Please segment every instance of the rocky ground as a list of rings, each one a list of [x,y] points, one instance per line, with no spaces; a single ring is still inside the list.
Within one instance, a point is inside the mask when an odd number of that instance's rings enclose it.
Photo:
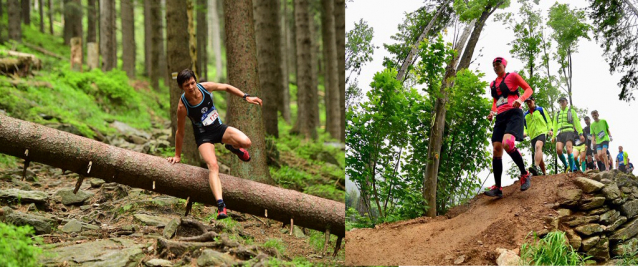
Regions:
[[[247,266],[292,265],[342,265],[346,262],[343,248],[336,257],[332,257],[335,241],[330,242],[325,255],[318,241],[324,239],[319,233],[294,227],[291,235],[290,227],[275,221],[230,211],[231,219],[216,221],[216,207],[210,207],[195,203],[189,215],[185,217],[185,200],[113,183],[94,178],[86,179],[77,194],[72,193],[79,175],[37,163],[31,163],[23,180],[21,166],[10,169],[0,170],[0,219],[7,223],[34,226],[37,235],[43,238],[46,253],[40,261],[47,266],[187,266],[223,266],[242,265]],[[121,135],[95,137],[111,144],[145,153],[152,153],[168,146],[169,130],[156,129],[149,133],[141,132],[113,121],[112,126],[117,128]],[[58,129],[65,125],[53,125]]]

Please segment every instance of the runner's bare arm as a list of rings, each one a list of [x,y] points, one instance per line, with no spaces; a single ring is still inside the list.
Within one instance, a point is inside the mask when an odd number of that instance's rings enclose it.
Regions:
[[[243,97],[245,93],[239,89],[231,85],[227,84],[218,83],[210,82],[205,82],[200,84],[208,91],[210,92],[215,91],[225,91],[230,93],[239,97]],[[262,101],[259,97],[246,97],[246,101],[253,104],[262,105]]]
[[[177,112],[177,129],[175,135],[175,156],[166,159],[171,163],[177,163],[181,161],[181,151],[183,143],[185,122],[187,113],[186,107],[184,106],[182,101],[180,100],[178,105]]]

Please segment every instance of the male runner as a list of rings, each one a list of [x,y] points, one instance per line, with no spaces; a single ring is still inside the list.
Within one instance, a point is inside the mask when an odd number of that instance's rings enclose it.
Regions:
[[[610,133],[608,125],[606,121],[607,120],[599,119],[599,115],[597,110],[592,110],[591,114],[594,120],[594,121],[591,125],[590,133],[594,137],[592,141],[593,145],[596,149],[598,157],[604,164],[604,169],[599,169],[602,171],[608,171],[610,168],[610,161],[607,155],[609,144],[613,139]]]
[[[553,129],[558,133],[552,138],[552,142],[557,141],[556,146],[556,150],[559,158],[565,167],[565,172],[570,170],[574,172],[577,170],[572,153],[572,146],[575,139],[578,138],[584,143],[584,137],[582,134],[582,129],[576,111],[567,106],[568,102],[565,97],[560,97],[558,101],[561,105],[560,109],[555,117]],[[563,149],[566,145],[569,162],[569,166],[563,154]]]
[[[533,92],[532,88],[516,73],[506,73],[505,69],[507,62],[503,57],[498,57],[493,60],[493,68],[498,77],[490,85],[493,101],[493,106],[487,118],[491,121],[495,114],[496,116],[495,123],[491,140],[493,144],[493,171],[496,184],[484,193],[489,196],[502,198],[501,177],[503,169],[502,162],[503,148],[507,152],[518,167],[521,173],[520,184],[521,182],[521,191],[527,190],[531,185],[531,179],[532,175],[529,171],[525,170],[525,165],[522,157],[515,145],[515,141],[523,141],[524,123],[524,119],[521,107],[523,103]],[[518,89],[520,87],[524,89],[524,94],[520,97]]]
[[[524,135],[525,136],[529,135],[531,139],[531,143],[532,157],[534,165],[528,169],[534,176],[538,176],[541,169],[543,175],[546,175],[545,165],[543,159],[543,147],[546,141],[546,135],[552,136],[553,132],[549,125],[548,121],[547,117],[543,108],[536,105],[534,96],[530,96],[525,102],[527,104],[528,108],[524,115],[525,120]]]
[[[586,156],[588,159],[588,164],[589,162],[589,158],[590,156],[594,158],[595,160],[595,149],[593,146],[592,141],[593,137],[590,132],[591,120],[589,116],[585,116],[584,120],[587,126],[583,128],[583,134],[585,138],[586,148]]]
[[[222,123],[213,102],[212,91],[225,91],[242,98],[249,103],[262,106],[262,100],[257,97],[251,97],[231,85],[211,82],[197,83],[194,72],[188,68],[178,73],[177,79],[178,87],[184,91],[178,104],[177,113],[177,130],[175,134],[175,156],[166,158],[172,164],[180,162],[184,133],[185,118],[187,117],[191,120],[198,149],[209,169],[209,184],[217,201],[218,211],[217,219],[227,218],[227,212],[225,204],[222,198],[222,190],[219,175],[219,168],[215,154],[214,143],[223,143],[227,149],[235,154],[243,161],[249,161],[250,157],[247,150],[251,145],[251,141],[244,133],[233,127],[228,126]]]
[[[628,155],[626,151],[623,151],[623,147],[621,146],[619,146],[619,154],[617,155],[616,162],[616,169],[617,169],[623,172],[626,172],[626,167],[628,164],[629,160]]]

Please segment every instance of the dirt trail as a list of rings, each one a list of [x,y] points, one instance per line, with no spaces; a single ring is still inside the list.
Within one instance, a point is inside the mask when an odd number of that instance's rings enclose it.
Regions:
[[[525,238],[532,231],[541,231],[550,224],[545,221],[548,216],[557,216],[557,212],[552,208],[556,200],[558,191],[577,187],[573,183],[575,175],[558,174],[558,175],[533,177],[531,188],[524,192],[520,191],[520,184],[516,183],[503,188],[504,197],[500,199],[491,198],[481,194],[473,199],[468,204],[454,208],[445,216],[440,216],[434,219],[424,217],[402,222],[381,225],[374,229],[356,229],[346,233],[346,265],[454,265],[454,261],[464,254],[465,258],[461,265],[494,265],[497,257],[496,248],[519,249]]]

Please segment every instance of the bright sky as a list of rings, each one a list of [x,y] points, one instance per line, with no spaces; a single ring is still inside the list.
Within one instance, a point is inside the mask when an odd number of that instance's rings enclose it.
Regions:
[[[573,67],[573,100],[575,105],[581,108],[586,108],[590,111],[595,109],[599,111],[600,118],[607,120],[614,141],[610,143],[610,152],[614,158],[618,153],[618,146],[622,145],[630,159],[634,158],[638,159],[638,140],[635,136],[638,129],[635,117],[638,113],[638,105],[635,101],[628,103],[617,99],[621,89],[616,85],[622,75],[609,73],[609,67],[602,54],[604,50],[593,40],[579,40],[579,53],[572,55]],[[359,77],[359,86],[364,92],[370,89],[369,85],[374,74],[382,69],[383,58],[391,56],[383,47],[383,43],[395,43],[390,37],[398,32],[397,26],[402,23],[406,12],[413,12],[423,5],[423,1],[411,0],[396,0],[392,1],[378,0],[355,0],[347,3],[346,14],[346,31],[351,30],[356,22],[363,18],[374,31],[373,45],[380,47],[374,51],[373,61],[364,66]],[[494,14],[506,12],[518,13],[520,6],[516,0],[512,0],[512,4],[504,10],[497,10],[487,22],[477,44],[470,69],[478,70],[486,74],[485,81],[492,81],[496,76],[491,66],[491,60],[495,57],[500,56],[506,58],[508,62],[507,71],[512,72],[522,69],[524,64],[518,60],[513,58],[509,52],[511,47],[507,44],[513,40],[513,31],[507,29],[502,23],[493,21]],[[505,174],[505,170],[509,169],[512,162],[508,155],[504,155],[504,171],[502,180],[503,186],[512,184],[518,177],[513,179]],[[568,3],[571,8],[587,8],[587,2],[582,0],[577,1],[557,1],[561,3]],[[556,2],[552,1],[540,1],[540,7],[543,11],[542,16],[546,18],[548,10]],[[526,167],[530,166],[531,155],[528,148],[523,150]],[[484,186],[490,186],[495,183],[491,174]],[[490,170],[485,170],[479,176],[482,181],[487,175]],[[354,184],[348,181],[347,185],[348,189],[353,188]],[[485,96],[488,97],[489,88],[485,87]],[[556,62],[549,69],[557,70]],[[479,52],[482,48],[482,55],[479,59]],[[451,40],[450,36],[446,36],[446,40]],[[581,124],[586,126],[581,117]],[[546,34],[552,30],[548,29]]]

